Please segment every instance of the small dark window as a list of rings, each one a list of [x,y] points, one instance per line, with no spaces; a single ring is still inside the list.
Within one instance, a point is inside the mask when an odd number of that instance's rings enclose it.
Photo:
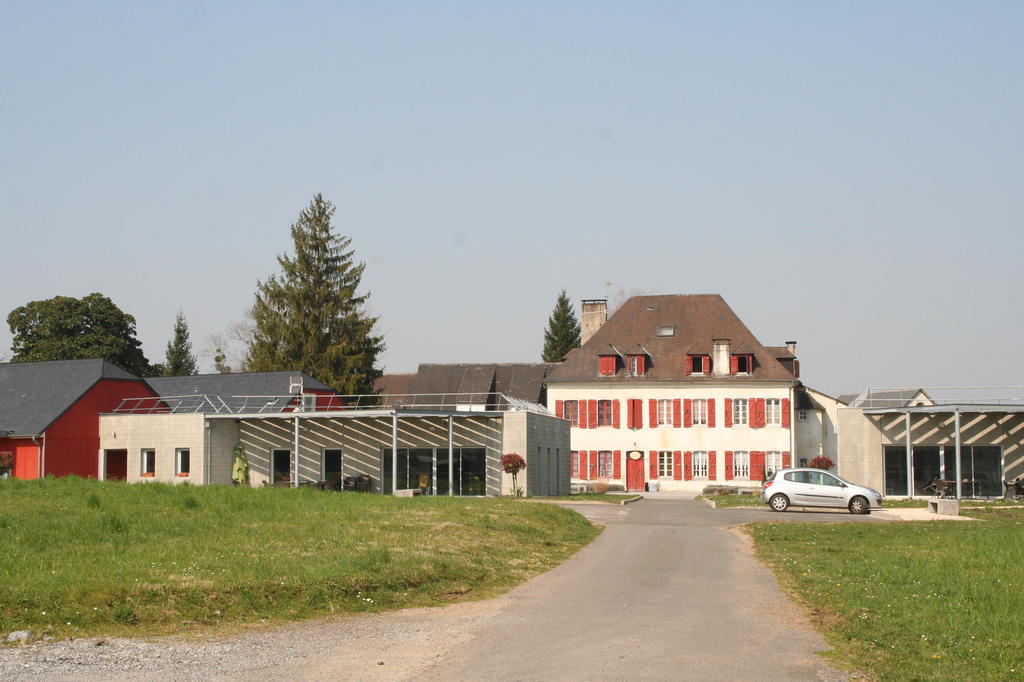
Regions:
[[[691,373],[696,374],[703,374],[703,356],[691,356],[689,360],[691,364]]]
[[[746,355],[740,355],[736,356],[737,364],[737,373],[750,373],[750,357]]]

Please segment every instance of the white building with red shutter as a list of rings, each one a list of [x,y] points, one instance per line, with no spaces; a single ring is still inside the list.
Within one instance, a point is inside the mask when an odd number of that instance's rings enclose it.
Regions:
[[[661,490],[700,490],[711,484],[758,486],[766,473],[835,449],[822,425],[830,414],[801,387],[794,341],[780,347],[763,347],[719,295],[632,296],[608,319],[605,300],[583,301],[583,343],[548,375],[547,405],[571,424],[571,479],[577,483],[602,479],[630,490],[644,490],[651,481],[657,481]],[[798,438],[796,433],[805,422],[808,426]],[[808,452],[795,453],[798,444]]]

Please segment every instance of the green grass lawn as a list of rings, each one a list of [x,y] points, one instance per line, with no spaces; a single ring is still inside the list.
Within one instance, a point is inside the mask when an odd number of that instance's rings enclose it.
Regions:
[[[757,524],[751,527],[759,556],[774,569],[784,587],[807,606],[835,649],[831,654],[840,662],[884,680],[1004,680],[1024,678],[1024,613],[1020,597],[1024,584],[1024,510],[993,506],[982,511],[966,513],[986,521],[864,524],[812,524],[778,523]]]
[[[599,530],[575,512],[552,505],[523,505],[512,499],[414,498],[273,488],[262,489],[105,483],[71,478],[40,481],[0,480],[0,634],[19,629],[62,635],[129,632],[170,632],[217,625],[282,621],[332,613],[349,613],[445,603],[493,595],[558,564],[596,536]]]

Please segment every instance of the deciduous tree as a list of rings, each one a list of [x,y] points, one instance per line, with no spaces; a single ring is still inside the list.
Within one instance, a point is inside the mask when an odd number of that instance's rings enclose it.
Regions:
[[[135,317],[125,313],[108,298],[98,293],[94,293],[80,299],[58,296],[51,299],[31,302],[12,311],[6,319],[14,338],[12,343],[13,361],[40,361],[103,358],[138,376],[151,376],[153,369],[141,350],[141,342],[136,338]]]
[[[365,265],[352,262],[351,238],[335,234],[332,223],[335,207],[318,193],[291,228],[295,254],[278,256],[281,273],[257,284],[256,300],[251,310],[253,325],[245,364],[248,371],[302,371],[346,394],[372,393],[375,379],[382,373],[375,366],[377,355],[384,350],[383,338],[372,333],[376,318],[367,315],[363,310],[369,294],[360,294],[358,290]]]

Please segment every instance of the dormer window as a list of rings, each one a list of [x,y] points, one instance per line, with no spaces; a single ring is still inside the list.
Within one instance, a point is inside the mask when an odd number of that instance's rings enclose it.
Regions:
[[[730,361],[730,374],[751,374],[753,367],[753,355],[749,354],[742,354],[740,355],[732,355]]]
[[[675,336],[675,329],[676,329],[674,325],[666,325],[662,326],[658,326],[656,329],[656,336],[661,337],[671,337]]]
[[[691,354],[685,358],[685,375],[709,375],[711,371],[711,358],[709,355]]]
[[[643,376],[646,372],[646,355],[629,355],[627,358],[627,371],[630,376]]]
[[[618,368],[616,355],[603,355],[599,357],[599,374],[602,376],[612,376],[616,374]]]

